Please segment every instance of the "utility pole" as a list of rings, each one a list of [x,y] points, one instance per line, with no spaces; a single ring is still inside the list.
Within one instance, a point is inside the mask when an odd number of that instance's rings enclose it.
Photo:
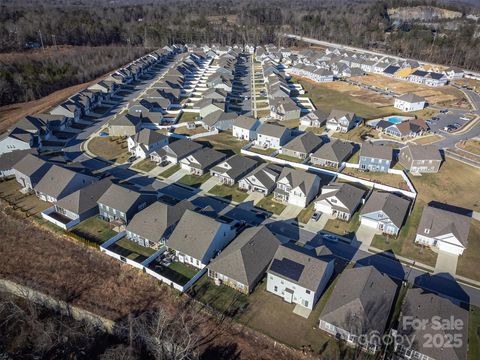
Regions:
[[[45,50],[45,49],[42,36],[41,30],[37,31],[39,32],[40,40],[42,49],[43,49],[44,52]]]

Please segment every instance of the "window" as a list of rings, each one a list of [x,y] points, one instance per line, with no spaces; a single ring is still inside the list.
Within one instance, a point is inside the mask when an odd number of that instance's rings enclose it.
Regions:
[[[430,229],[426,228],[425,227],[425,232],[424,230],[425,234],[429,234],[430,233]]]
[[[278,287],[276,286],[274,286],[274,292],[278,292]]]
[[[310,294],[312,292],[310,290],[306,290],[306,294]]]

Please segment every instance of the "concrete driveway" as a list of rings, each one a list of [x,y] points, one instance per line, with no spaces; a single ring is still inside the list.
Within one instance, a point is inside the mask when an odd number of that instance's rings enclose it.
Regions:
[[[327,222],[330,218],[331,217],[327,214],[323,213],[322,214],[319,220],[317,221],[310,219],[307,224],[306,223],[304,229],[312,232],[317,233],[322,230],[323,230]]]
[[[293,219],[297,217],[297,216],[303,209],[304,208],[292,205],[287,205],[280,215],[278,215],[278,219],[286,219],[284,220]]]
[[[438,254],[436,263],[434,273],[449,273],[453,276],[455,276],[456,272],[458,257],[457,255],[456,255],[441,251],[439,251]]]
[[[259,201],[265,197],[265,195],[259,192],[255,192],[257,191],[250,193],[248,197],[242,202],[247,203],[253,203],[253,205],[256,205]]]
[[[179,170],[167,178],[171,181],[174,182],[175,182],[182,178],[184,176],[188,174],[188,171],[183,169],[179,169]]]
[[[205,181],[205,182],[201,184],[200,188],[202,191],[207,192],[215,186],[219,184],[218,178],[214,177],[210,177],[210,178]]]
[[[360,242],[360,249],[364,251],[368,251],[369,248],[373,239],[373,238],[377,231],[377,229],[361,224],[356,233],[355,236],[356,241]]]

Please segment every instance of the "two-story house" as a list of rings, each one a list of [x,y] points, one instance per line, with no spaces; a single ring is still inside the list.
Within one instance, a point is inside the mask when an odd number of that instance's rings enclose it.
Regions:
[[[263,163],[250,173],[248,174],[239,181],[239,188],[246,191],[251,192],[259,192],[265,195],[265,196],[271,193],[274,189],[276,185],[276,182],[283,168],[279,165],[268,163]]]
[[[439,150],[435,147],[431,145],[420,145],[410,144],[400,149],[399,159],[399,163],[408,170],[413,173],[435,173],[439,171],[443,159]]]
[[[279,246],[267,271],[267,282],[266,289],[267,291],[283,298],[284,302],[297,304],[311,310],[314,307],[332,275],[334,270],[334,259],[331,252],[324,246],[319,247],[314,250],[310,250],[288,243],[283,245]]]
[[[210,174],[214,177],[218,179],[220,183],[227,185],[232,186],[251,171],[258,165],[257,161],[237,154],[222,162],[215,166],[210,170]]]
[[[344,221],[349,221],[354,213],[359,207],[365,194],[365,190],[359,188],[349,183],[340,183],[335,182],[322,187],[320,196],[315,201],[315,210]]]
[[[281,173],[277,180],[277,184],[274,193],[274,198],[279,201],[288,203],[297,206],[306,208],[319,192],[321,181],[320,177],[314,174],[299,170],[285,167],[283,168]]]
[[[131,137],[130,135],[127,140],[128,150],[130,153],[138,158],[145,159],[149,156],[150,153],[168,144],[168,137],[156,131],[148,129],[143,129]]]
[[[306,127],[311,127],[318,128],[326,124],[327,118],[328,118],[328,114],[319,109],[312,111],[301,117],[300,118],[300,125],[302,125]]]
[[[327,143],[322,146],[317,150],[310,156],[310,161],[312,165],[316,165],[320,166],[338,168],[346,161],[351,157],[354,150],[354,146],[352,143],[336,139]]]
[[[405,112],[409,112],[421,110],[425,107],[426,102],[424,98],[412,93],[407,93],[395,98],[394,107],[401,110]]]
[[[155,162],[159,164],[165,164],[169,163],[178,164],[181,160],[189,155],[198,151],[204,147],[197,142],[186,139],[180,139],[170,143],[162,148],[154,151],[150,155],[150,159]]]
[[[370,143],[364,143],[361,148],[360,152],[359,161],[359,169],[364,171],[381,172],[386,172],[390,169],[391,163],[393,159],[393,150],[391,147],[379,145],[375,145]]]
[[[257,135],[256,129],[260,126],[260,122],[257,119],[241,115],[234,120],[232,127],[232,135],[240,140],[244,140],[251,141],[256,139]]]
[[[23,189],[32,190],[39,182],[47,172],[53,164],[42,159],[32,154],[28,154],[24,157],[13,166],[12,169],[17,181]]]
[[[281,154],[292,157],[302,159],[307,159],[310,155],[312,153],[318,149],[323,143],[322,139],[310,132],[307,132],[295,137],[282,147]]]
[[[339,110],[332,110],[329,115],[326,121],[326,130],[330,131],[346,133],[347,132],[354,127],[357,120],[356,113]]]
[[[214,150],[210,148],[203,148],[187,156],[180,160],[180,165],[182,169],[187,170],[190,174],[194,175],[201,176],[208,172],[211,168],[222,161],[226,158],[226,154],[219,151]]]
[[[291,130],[288,128],[274,124],[264,123],[257,130],[257,138],[255,141],[255,145],[259,147],[265,148],[269,148],[278,149],[287,143],[287,142],[291,137]]]

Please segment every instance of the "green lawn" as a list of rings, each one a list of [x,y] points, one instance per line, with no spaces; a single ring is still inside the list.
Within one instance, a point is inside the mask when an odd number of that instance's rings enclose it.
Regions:
[[[355,233],[358,229],[360,225],[360,217],[359,219],[360,210],[358,210],[348,222],[337,219],[329,219],[325,225],[324,230],[333,233],[337,234],[350,239],[354,239]]]
[[[314,202],[313,202],[309,204],[307,208],[303,209],[297,216],[297,220],[298,222],[306,224],[311,218],[314,212]]]
[[[157,166],[155,162],[154,162],[149,159],[145,159],[135,164],[132,168],[135,169],[146,172],[148,172],[152,170]]]
[[[295,157],[290,156],[282,154],[279,154],[275,157],[281,159],[288,161],[299,163],[300,163],[305,159],[302,159]]]
[[[211,189],[209,191],[210,194],[226,198],[235,202],[241,202],[245,200],[248,196],[248,193],[240,190],[239,189],[237,185],[233,186],[228,186],[219,184],[215,186]]]
[[[175,164],[167,169],[161,173],[160,172],[159,177],[167,178],[174,174],[175,173],[180,170],[180,166],[179,164]]]
[[[269,148],[265,149],[261,148],[258,148],[253,146],[248,149],[248,150],[259,154],[264,155],[271,156],[275,150],[276,149]]]
[[[142,262],[155,253],[154,249],[142,246],[130,240],[126,237],[124,237],[119,240],[113,244],[108,247],[108,250],[112,251],[122,256],[140,263]]]
[[[200,115],[198,113],[190,112],[183,112],[178,121],[178,123],[186,122],[190,122],[195,121],[196,117]]]
[[[168,268],[190,279],[194,277],[197,273],[199,270],[191,266],[178,262],[173,262]]]
[[[359,160],[360,151],[359,150],[357,151],[352,155],[348,161],[349,162],[347,163],[358,164]]]
[[[256,206],[257,207],[270,212],[277,215],[281,214],[286,207],[286,205],[276,201],[273,198],[273,194],[269,195],[269,196],[265,197],[258,202]]]
[[[480,308],[472,305],[470,307],[469,318],[468,341],[468,360],[476,360],[480,358]]]
[[[88,143],[88,149],[95,155],[101,158],[106,160],[115,162],[120,164],[126,162],[130,155],[128,152],[128,148],[126,140],[118,137],[112,137],[108,136],[102,137],[98,136],[91,139]]]
[[[108,240],[117,234],[116,232],[112,230],[109,223],[95,216],[90,218],[83,221],[69,230],[74,234],[96,243],[101,244]]]
[[[249,297],[225,285],[216,286],[206,273],[188,290],[189,294],[197,300],[228,316],[237,317],[248,307],[249,301]]]
[[[198,188],[199,187],[207,180],[211,177],[210,172],[205,174],[201,176],[193,175],[186,175],[179,179],[177,182],[185,185]]]
[[[430,266],[435,266],[437,254],[427,248],[414,244],[416,232],[425,203],[418,199],[412,212],[401,229],[397,238],[383,235],[375,235],[371,245],[376,248],[381,250],[394,252],[392,253],[423,263]]]

